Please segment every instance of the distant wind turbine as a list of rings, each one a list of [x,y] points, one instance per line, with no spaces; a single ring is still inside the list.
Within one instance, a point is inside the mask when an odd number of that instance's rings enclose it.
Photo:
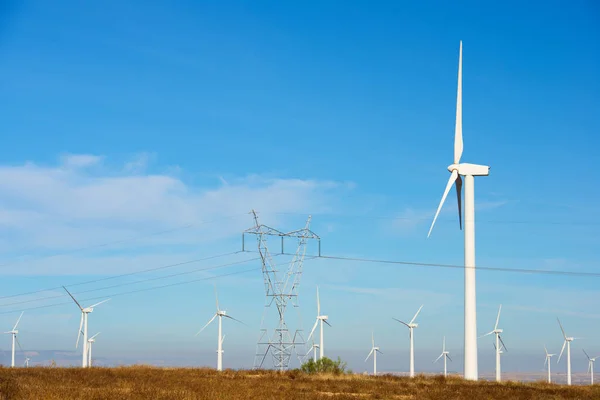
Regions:
[[[590,357],[585,350],[583,350],[584,354],[585,354],[589,361],[588,368],[588,373],[590,373],[590,377],[591,381],[590,384],[593,385],[594,383],[594,364],[597,358],[600,357],[600,356],[598,356],[591,358]]]
[[[225,335],[222,335],[222,317],[225,317],[241,323],[243,324],[243,322],[228,315],[227,315],[225,310],[220,310],[218,301],[218,297],[216,288],[215,286],[216,308],[216,312],[210,320],[203,326],[201,330],[196,333],[196,337],[199,334],[218,317],[218,338],[217,361],[217,370],[222,372],[222,356],[223,352],[222,347]]]
[[[444,359],[444,377],[448,376],[447,375],[447,360],[448,358],[451,362],[452,360],[449,355],[449,353],[450,352],[446,351],[445,344],[445,337],[444,335],[443,342],[443,348],[442,352],[438,358],[434,361],[434,363],[438,361],[439,359],[443,357]]]
[[[32,360],[28,357],[26,357],[24,363],[24,367],[27,367],[25,368],[29,367],[29,361]]]
[[[365,360],[365,363],[371,355],[373,355],[374,365],[373,371],[373,375],[376,376],[377,374],[377,355],[378,351],[381,355],[382,353],[379,349],[379,347],[376,347],[374,341],[374,335],[372,331],[372,346],[371,350]]]
[[[311,350],[313,353],[313,360],[316,364],[317,358],[317,350],[318,350],[320,346],[313,341],[311,348],[312,349],[308,351],[310,352]]]
[[[15,368],[15,347],[18,342],[18,340],[17,336],[18,332],[17,327],[23,314],[23,312],[22,312],[14,326],[12,330],[3,333],[7,334],[11,334],[12,336],[12,350],[11,367]]]
[[[548,353],[548,352],[545,346],[544,347],[546,355],[545,361],[544,365],[548,367],[548,383],[551,383],[551,357],[555,355],[555,354]]]
[[[68,290],[63,285],[63,287],[81,311],[81,316],[80,323],[76,345],[76,348],[78,348],[78,344],[81,336],[83,335],[82,367],[88,367],[88,350],[87,352],[88,344],[88,315],[93,312],[94,307],[95,307],[110,300],[110,298],[97,303],[85,308],[80,305],[80,304]]]
[[[565,332],[559,319],[557,318],[560,327],[564,338],[564,341],[557,363],[559,362],[562,356],[562,355],[566,345],[567,349],[567,385],[571,385],[571,355],[570,346],[572,341],[579,338],[569,337],[567,337]]]
[[[88,366],[92,367],[92,345],[95,341],[95,337],[99,335],[101,333],[99,332],[88,339]]]
[[[452,185],[456,184],[459,224],[462,229],[462,180],[461,176],[465,176],[465,194],[464,205],[465,209],[464,224],[465,290],[464,317],[464,378],[468,380],[478,380],[476,302],[475,255],[475,211],[474,176],[489,176],[489,166],[479,165],[460,162],[463,151],[462,124],[462,42],[461,40],[459,54],[458,81],[453,164],[447,167],[451,174],[429,231],[428,238]]]
[[[325,315],[321,315],[320,303],[319,294],[319,289],[317,285],[317,315],[315,323],[311,331],[307,340],[308,341],[310,340],[320,320],[321,324],[320,325],[320,344],[318,345],[320,353],[319,357],[322,358],[324,357],[324,337],[323,322],[331,327],[330,323],[327,321],[329,316]]]
[[[415,374],[414,369],[414,334],[413,330],[418,327],[418,323],[414,323],[423,306],[422,304],[412,319],[409,323],[407,323],[398,319],[394,318],[393,319],[403,324],[409,328],[410,350],[410,360],[409,364],[410,370],[410,377],[414,377]]]
[[[498,328],[499,321],[501,309],[502,305],[500,305],[494,329],[488,333],[487,333],[481,337],[487,336],[491,334],[495,334],[496,338],[494,347],[496,352],[496,381],[499,382],[501,381],[501,354],[503,353],[502,349],[503,347],[506,351],[506,347],[500,335],[504,331]]]

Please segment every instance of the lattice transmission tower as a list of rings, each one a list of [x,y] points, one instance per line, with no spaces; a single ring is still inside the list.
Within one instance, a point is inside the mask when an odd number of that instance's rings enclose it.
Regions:
[[[299,346],[303,348],[301,352],[296,351],[300,360],[306,356],[304,348],[305,342],[300,329],[296,329],[292,337],[285,319],[285,313],[290,300],[294,307],[299,307],[298,300],[298,292],[306,250],[307,243],[309,239],[317,240],[320,256],[320,237],[309,229],[311,216],[309,216],[304,228],[285,233],[260,223],[256,212],[252,210],[255,226],[245,231],[242,236],[242,249],[245,250],[245,234],[251,234],[256,235],[259,254],[261,258],[266,300],[253,368],[263,368],[265,360],[271,353],[273,368],[284,371],[288,368],[293,351]],[[281,250],[280,254],[284,254],[284,238],[297,238],[299,243],[286,269],[279,269],[268,249],[267,242],[269,237],[281,237]],[[276,311],[277,325],[270,335],[265,325],[265,318],[274,303]]]

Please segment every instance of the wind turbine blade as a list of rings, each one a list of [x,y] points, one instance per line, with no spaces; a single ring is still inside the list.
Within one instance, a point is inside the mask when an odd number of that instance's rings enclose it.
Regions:
[[[316,319],[315,324],[314,324],[312,329],[307,340],[308,341],[310,340],[319,322],[319,319]]]
[[[439,357],[435,359],[436,360],[432,362],[435,363],[441,358],[444,356],[444,353],[442,352]]]
[[[561,330],[565,339],[565,341],[567,337],[565,332],[559,319],[557,317],[557,320],[559,324]]]
[[[13,328],[13,332],[17,327],[17,326],[20,321],[20,319],[21,319],[24,312],[24,310],[19,317]]]
[[[489,335],[495,332],[493,331],[491,331],[483,335],[479,336],[479,338],[481,338]]]
[[[591,369],[591,364],[592,366],[591,362],[589,363],[588,364],[588,368],[587,373],[589,373]]]
[[[548,352],[546,346],[544,346],[544,349],[545,351],[547,357],[549,353]]]
[[[331,327],[331,325],[327,320],[323,320],[323,322],[327,324],[327,325]]]
[[[92,340],[93,339],[101,333],[99,332],[94,335],[89,339],[87,340]]]
[[[319,289],[317,285],[317,287],[317,315],[320,316],[320,304]]]
[[[496,330],[498,327],[499,321],[502,305],[500,305],[498,313],[496,322],[494,330]]]
[[[365,362],[366,362],[373,352],[375,350],[372,348],[365,360]]]
[[[504,348],[504,350],[508,351],[500,335],[498,335],[498,337],[501,343]]]
[[[446,354],[446,356],[452,363],[452,360],[448,354]]]
[[[73,300],[80,309],[83,310],[83,308],[77,301],[74,297],[66,288],[66,287],[63,286],[63,287],[65,290]]]
[[[445,335],[443,338],[443,352],[445,352]]]
[[[218,298],[217,289],[215,284],[214,288],[216,301],[216,305],[217,311],[220,311],[219,307]]]
[[[458,211],[459,221],[459,226],[462,231],[462,179],[460,175],[458,175],[456,181],[456,185],[455,185],[457,196]]]
[[[458,164],[462,155],[463,149],[462,126],[462,40],[460,43],[458,75],[457,96],[456,116],[455,131],[454,154],[454,163]]]
[[[410,326],[406,323],[398,319],[394,318],[391,319],[397,320],[396,321],[401,323],[405,325],[410,328]]]
[[[377,352],[381,354],[384,354],[378,349],[376,349]]]
[[[588,352],[584,352],[586,351],[582,349],[584,353],[588,359],[589,360],[591,360],[588,354],[586,353]]]
[[[21,345],[17,336],[18,335],[15,335],[15,339],[17,344],[19,348],[22,352],[24,351]]]
[[[214,319],[219,315],[217,314],[216,314],[208,321],[209,322],[205,324],[200,331],[197,332],[195,336],[196,336],[202,332],[206,327],[212,323]]]
[[[428,236],[429,237],[439,214],[446,198],[449,192],[451,187],[454,183],[456,180],[458,176],[458,172],[457,170],[453,170],[448,182],[445,190],[443,194],[442,198],[435,215],[429,231]]]
[[[80,339],[81,334],[84,320],[84,314],[82,311],[81,315],[80,324],[79,328],[78,333],[76,344],[76,350],[78,347],[78,343]]]
[[[546,366],[549,360],[549,359],[547,356],[545,359],[544,366]]]
[[[423,306],[422,304],[416,313],[413,318],[410,322],[412,324],[416,319],[418,315],[423,307]]]
[[[564,350],[567,343],[567,341],[565,340],[562,347],[560,354],[557,360],[557,364],[560,360]]]
[[[110,298],[108,299],[106,299],[93,305],[89,306],[89,308],[93,308],[97,306],[110,300],[111,300]]]
[[[240,320],[237,319],[229,315],[222,315],[225,317],[231,319],[244,325],[247,326],[245,323]]]
[[[222,339],[221,337],[221,346],[223,343],[226,335],[223,335]]]

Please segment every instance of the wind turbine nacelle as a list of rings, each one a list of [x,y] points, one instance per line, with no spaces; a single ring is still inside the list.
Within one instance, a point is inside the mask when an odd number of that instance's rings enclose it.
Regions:
[[[326,315],[321,315],[323,316],[319,316],[319,319],[323,320],[327,320],[328,318],[328,316]]]
[[[499,334],[500,333],[504,332],[503,331],[503,329],[496,329],[494,332]]]
[[[488,176],[490,167],[488,166],[466,163],[459,164],[453,164],[448,167],[448,170],[451,172],[456,169],[460,175],[467,176],[467,175],[472,176]]]
[[[412,323],[408,325],[412,328],[416,328],[418,327],[418,323]]]
[[[93,312],[93,308],[84,308],[82,311],[85,313],[91,313]]]

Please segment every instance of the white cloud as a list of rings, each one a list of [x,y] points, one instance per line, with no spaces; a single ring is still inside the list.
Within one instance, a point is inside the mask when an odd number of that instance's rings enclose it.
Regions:
[[[0,246],[0,264],[5,264],[17,256],[66,251],[92,245],[126,239],[156,231],[193,224],[196,229],[191,236],[190,232],[152,237],[140,244],[156,246],[160,245],[199,244],[204,239],[237,236],[252,224],[252,219],[245,215],[253,208],[269,215],[269,225],[282,222],[276,213],[295,213],[326,212],[336,208],[338,201],[352,185],[329,181],[271,178],[255,175],[228,179],[227,185],[207,187],[190,185],[172,174],[165,173],[159,174],[141,173],[149,159],[142,156],[120,168],[90,171],[84,167],[99,163],[102,157],[90,155],[70,155],[61,157],[61,162],[55,166],[41,166],[30,162],[19,166],[0,166],[0,236],[3,240]],[[220,220],[219,223],[202,225],[203,221]]]

